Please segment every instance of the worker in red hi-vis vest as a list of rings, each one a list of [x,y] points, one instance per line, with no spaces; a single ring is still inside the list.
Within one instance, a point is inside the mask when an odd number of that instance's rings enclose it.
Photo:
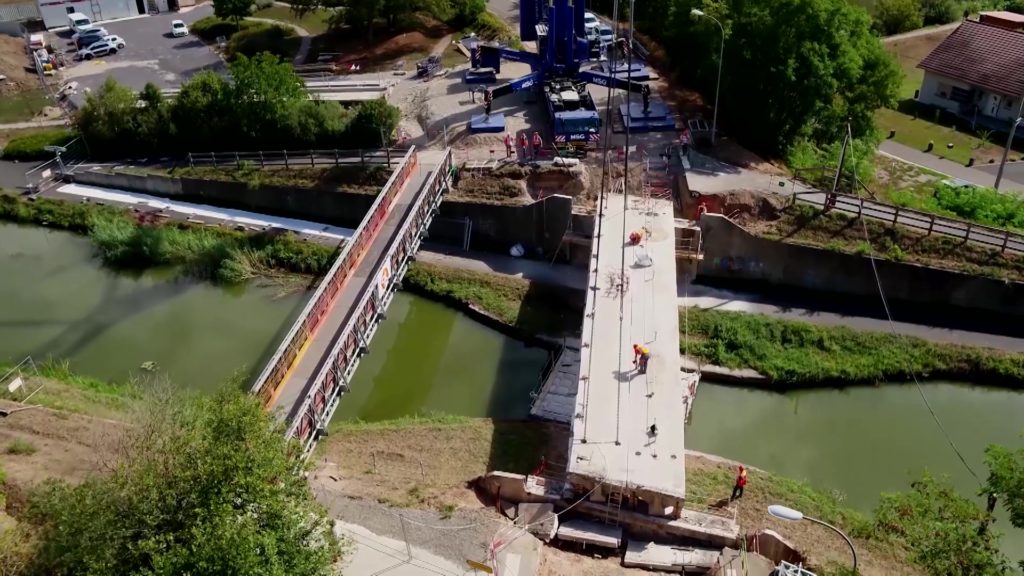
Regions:
[[[699,204],[697,210],[697,219],[699,220],[702,216],[708,212],[708,209],[705,201],[702,200]]]
[[[529,145],[527,136],[525,131],[520,133],[518,139],[519,147],[521,148],[524,161],[528,157],[529,151]]]
[[[730,502],[734,501],[739,498],[742,497],[747,480],[747,472],[744,466],[739,466],[739,472],[735,482],[734,488],[730,498]]]
[[[541,137],[538,132],[535,131],[532,136],[533,156],[534,160],[535,159],[539,158],[541,148],[543,143]]]
[[[513,141],[512,136],[506,131],[503,141],[505,146],[506,152],[506,158],[512,157]]]

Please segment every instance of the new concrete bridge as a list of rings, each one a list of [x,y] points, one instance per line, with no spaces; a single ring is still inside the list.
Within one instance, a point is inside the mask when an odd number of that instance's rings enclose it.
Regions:
[[[421,151],[413,147],[406,153],[349,241],[345,244],[336,260],[251,389],[277,417],[287,423],[287,435],[299,441],[305,455],[309,453],[325,430],[395,292],[411,257],[416,253],[446,191],[450,188],[452,173],[452,151]]]

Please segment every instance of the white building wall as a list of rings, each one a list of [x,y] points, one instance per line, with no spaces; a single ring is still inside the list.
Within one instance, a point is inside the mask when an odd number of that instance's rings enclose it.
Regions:
[[[967,90],[971,89],[971,85],[926,71],[925,72],[918,98],[918,102],[939,107],[946,109],[954,113],[958,113],[960,107],[959,103],[953,100],[949,99],[951,95],[950,91],[953,86]]]
[[[68,23],[67,15],[71,12],[81,12],[95,22],[104,21],[139,15],[137,0],[38,0],[39,10],[47,28],[67,27]]]

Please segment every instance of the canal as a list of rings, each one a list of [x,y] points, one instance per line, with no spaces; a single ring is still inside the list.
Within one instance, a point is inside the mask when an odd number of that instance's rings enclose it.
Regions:
[[[844,494],[849,505],[867,513],[874,509],[881,492],[908,490],[910,482],[927,469],[935,476],[946,475],[963,495],[976,495],[979,484],[952,452],[913,384],[891,384],[875,387],[798,391],[784,394],[701,382],[686,437],[687,448],[741,461],[786,477],[805,480],[819,489],[834,489]],[[984,480],[986,471],[983,459],[985,446],[996,443],[1019,448],[1024,430],[1024,393],[948,382],[930,382],[923,385],[930,404],[974,471]],[[1013,529],[1001,507],[995,527],[1003,534],[1001,549],[1015,560],[1024,559],[1024,531]]]
[[[106,269],[95,257],[89,239],[60,231],[0,223],[0,363],[15,363],[30,355],[38,362],[50,358],[68,360],[73,370],[83,375],[120,382],[134,374],[148,375],[143,363],[181,387],[207,391],[216,388],[238,371],[260,369],[302,308],[310,293],[269,286],[223,287],[178,277],[172,269],[131,274]],[[351,391],[342,401],[336,417],[378,420],[428,412],[524,419],[548,353],[543,349],[527,346],[442,305],[408,294],[398,293],[357,372]]]

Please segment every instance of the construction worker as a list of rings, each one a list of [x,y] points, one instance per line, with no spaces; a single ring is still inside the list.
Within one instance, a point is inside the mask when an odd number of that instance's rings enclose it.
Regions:
[[[731,497],[730,498],[730,502],[734,501],[739,498],[742,497],[747,480],[747,472],[744,466],[739,466],[739,472],[735,482]]]
[[[703,199],[699,204],[697,210],[697,218],[699,221],[701,217],[708,212],[708,209],[705,201]]]
[[[529,149],[528,139],[525,131],[520,133],[518,140],[520,149],[521,148],[524,161],[528,157]]]
[[[638,231],[632,231],[629,236],[630,243],[635,246],[635,245],[639,245],[642,239],[642,233]]]
[[[650,358],[650,351],[646,346],[638,344],[633,344],[634,358],[634,364],[637,368],[640,374],[645,374],[647,370],[647,366]]]
[[[537,159],[539,158],[542,145],[542,140],[539,132],[535,131],[532,137],[533,159]]]
[[[485,115],[488,116],[490,115],[493,98],[492,91],[488,89],[484,91],[484,97]]]
[[[506,158],[510,158],[512,156],[513,144],[513,139],[511,135],[506,131],[503,141],[505,146],[506,152]]]
[[[643,107],[643,111],[645,114],[649,112],[650,96],[651,91],[649,85],[645,84],[642,88],[641,94],[642,94]]]

